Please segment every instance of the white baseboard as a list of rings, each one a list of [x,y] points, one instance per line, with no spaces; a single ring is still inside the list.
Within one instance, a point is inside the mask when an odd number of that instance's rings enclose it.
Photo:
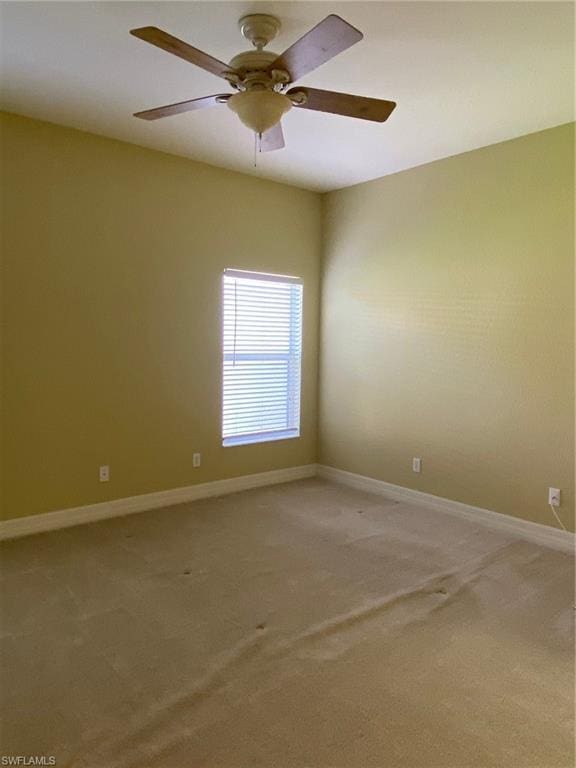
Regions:
[[[362,490],[403,501],[414,503],[468,519],[478,524],[546,546],[574,553],[575,543],[575,534],[514,517],[396,485],[372,478],[323,465],[318,465],[318,476]]]
[[[9,520],[0,522],[0,540],[20,537],[24,536],[144,511],[205,498],[220,496],[244,490],[312,477],[317,474],[317,465],[310,464],[248,475],[130,497]]]
[[[389,483],[372,478],[323,465],[310,464],[183,487],[25,517],[0,522],[0,540],[24,536],[187,502],[317,476],[369,492],[421,505],[466,518],[480,525],[543,545],[574,553],[575,539],[574,534],[550,527]]]

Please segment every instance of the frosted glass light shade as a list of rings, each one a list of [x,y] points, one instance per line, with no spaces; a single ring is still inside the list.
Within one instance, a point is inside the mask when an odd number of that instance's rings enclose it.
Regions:
[[[292,106],[290,99],[284,95],[273,91],[261,90],[263,91],[246,91],[235,94],[227,100],[227,104],[238,116],[243,124],[258,134],[262,134],[278,123],[282,117]]]

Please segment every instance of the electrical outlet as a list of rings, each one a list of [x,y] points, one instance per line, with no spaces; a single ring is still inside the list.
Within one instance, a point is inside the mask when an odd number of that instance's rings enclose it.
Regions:
[[[413,458],[412,461],[412,471],[416,473],[420,473],[421,471],[421,458]]]
[[[201,454],[199,453],[194,453],[193,456],[193,468],[197,468],[201,466]]]
[[[108,482],[110,478],[110,469],[108,465],[104,465],[99,467],[99,481],[102,482]]]
[[[549,488],[548,498],[548,502],[550,506],[556,507],[560,507],[561,503],[561,490],[556,488]]]

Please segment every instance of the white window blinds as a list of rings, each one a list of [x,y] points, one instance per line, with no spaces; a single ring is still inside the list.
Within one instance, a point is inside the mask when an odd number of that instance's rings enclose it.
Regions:
[[[298,278],[230,270],[226,270],[223,279],[223,380],[222,431],[224,446],[275,440],[299,436],[300,424],[300,390],[302,323],[302,284]]]

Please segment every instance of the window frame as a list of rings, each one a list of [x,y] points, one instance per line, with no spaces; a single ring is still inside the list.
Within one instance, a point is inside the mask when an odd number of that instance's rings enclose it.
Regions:
[[[300,277],[282,274],[259,272],[234,268],[225,268],[221,276],[221,332],[220,336],[221,352],[221,378],[220,424],[221,444],[223,448],[294,439],[298,439],[301,435],[302,364],[304,284]],[[298,418],[296,426],[284,429],[255,432],[235,435],[224,435],[225,368],[227,360],[224,338],[225,323],[226,277],[297,285],[301,286],[299,315],[291,310],[290,317],[290,350],[287,354],[278,352],[264,353],[236,353],[236,360],[240,356],[246,360],[263,359],[286,359],[289,367],[295,365],[296,371],[288,375],[287,404],[287,413],[297,403]],[[298,386],[298,397],[290,396],[290,386]],[[292,352],[294,341],[299,348],[299,354],[295,355]],[[287,420],[290,423],[288,415]]]

